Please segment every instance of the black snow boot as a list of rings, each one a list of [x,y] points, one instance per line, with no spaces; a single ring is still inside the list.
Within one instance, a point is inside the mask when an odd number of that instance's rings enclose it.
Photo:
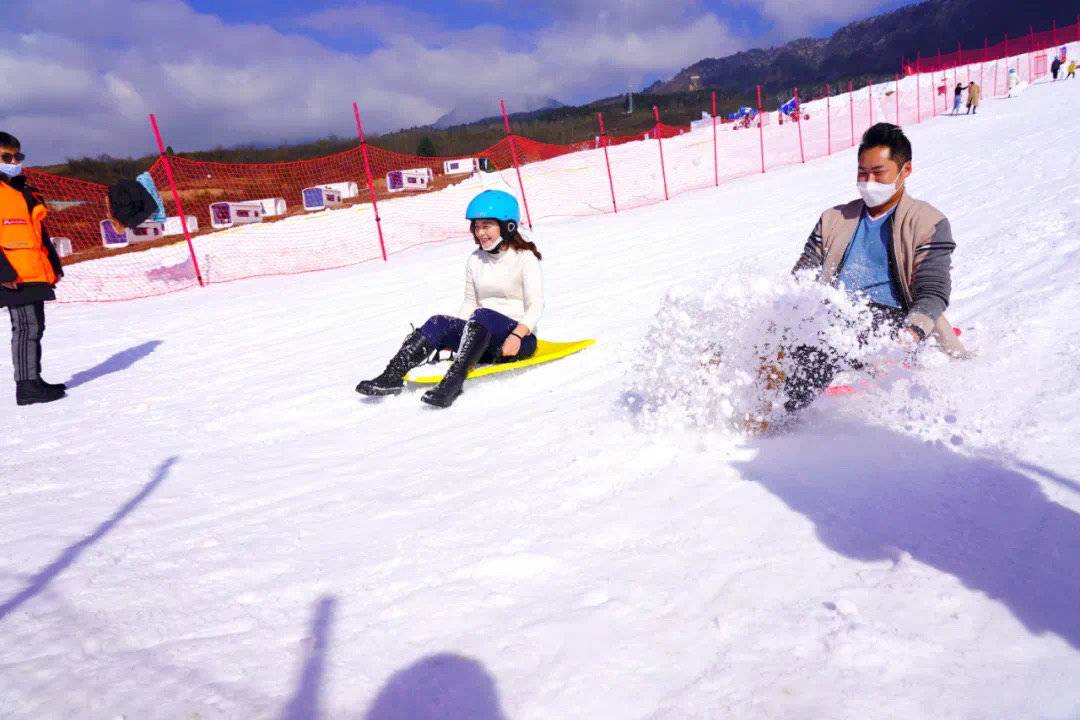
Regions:
[[[375,396],[395,395],[400,393],[404,385],[404,377],[408,371],[424,362],[436,350],[418,330],[413,330],[406,338],[401,347],[380,375],[370,380],[361,381],[356,387],[357,392],[364,395]]]
[[[466,326],[461,343],[454,361],[439,384],[433,389],[425,392],[421,399],[427,404],[444,408],[449,407],[462,392],[462,387],[468,373],[486,352],[491,339],[491,333],[487,328],[477,322],[469,322]]]
[[[16,382],[16,401],[19,406],[52,402],[65,397],[66,391],[62,385],[49,385],[39,379],[33,380],[20,381]]]

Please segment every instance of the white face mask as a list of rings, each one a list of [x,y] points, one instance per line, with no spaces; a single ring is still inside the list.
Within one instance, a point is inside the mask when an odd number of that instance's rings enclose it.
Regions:
[[[22,163],[14,164],[0,163],[0,172],[10,178],[14,178],[21,174],[22,170]]]
[[[879,183],[874,181],[868,181],[864,182],[857,182],[857,188],[860,195],[868,207],[873,208],[878,207],[888,202],[896,193],[899,188],[895,182],[890,184]]]

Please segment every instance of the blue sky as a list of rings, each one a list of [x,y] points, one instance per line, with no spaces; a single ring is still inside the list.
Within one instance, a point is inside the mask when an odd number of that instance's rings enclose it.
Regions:
[[[249,0],[4,0],[10,31],[0,49],[0,126],[38,149],[33,161],[45,163],[87,155],[139,156],[155,150],[145,124],[148,112],[156,113],[169,143],[182,151],[246,143],[274,143],[353,133],[350,102],[359,101],[370,133],[428,124],[453,108],[480,117],[495,113],[501,97],[514,109],[523,109],[549,96],[571,104],[663,80],[702,57],[719,57],[748,48],[775,45],[806,35],[824,36],[843,24],[911,3],[900,0],[547,0],[540,2],[477,0],[396,2]]]

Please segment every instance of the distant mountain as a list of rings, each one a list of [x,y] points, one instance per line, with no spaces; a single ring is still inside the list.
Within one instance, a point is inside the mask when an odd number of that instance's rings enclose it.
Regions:
[[[436,120],[430,127],[441,130],[456,126],[491,120],[499,116],[487,114],[488,110],[478,105],[465,108],[454,108]],[[516,98],[508,110],[513,113],[531,112],[566,107],[563,103],[553,98],[533,97]]]
[[[652,93],[678,93],[696,88],[717,87],[748,93],[759,83],[771,90],[844,79],[889,76],[900,71],[902,60],[914,61],[918,52],[925,58],[956,51],[958,41],[964,49],[982,48],[986,40],[991,46],[1002,41],[1006,33],[1015,38],[1034,28],[1036,32],[1050,29],[1054,20],[1060,28],[1074,24],[1080,12],[1080,0],[1047,0],[1035,3],[1017,2],[1013,0],[930,0],[872,18],[851,23],[825,39],[803,38],[775,48],[749,50],[722,58],[707,58],[685,68],[669,80],[655,83],[646,90]]]

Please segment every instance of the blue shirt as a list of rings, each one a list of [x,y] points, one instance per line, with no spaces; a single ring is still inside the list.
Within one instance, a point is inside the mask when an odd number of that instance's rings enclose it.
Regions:
[[[902,309],[902,301],[892,280],[889,267],[889,247],[892,241],[891,218],[895,208],[876,219],[870,218],[865,209],[843,259],[837,280],[848,292],[865,294],[871,302]]]

